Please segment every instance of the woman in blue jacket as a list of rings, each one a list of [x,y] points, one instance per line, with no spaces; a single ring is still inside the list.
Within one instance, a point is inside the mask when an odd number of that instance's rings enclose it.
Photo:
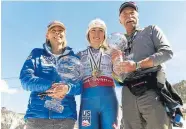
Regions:
[[[33,49],[31,53],[25,62],[22,69],[20,73],[20,78],[22,85],[23,89],[31,92],[28,105],[28,108],[26,112],[25,118],[27,121],[26,128],[29,129],[74,129],[75,120],[77,119],[76,106],[74,95],[77,95],[81,93],[81,81],[77,81],[75,85],[74,82],[69,82],[65,84],[60,83],[63,78],[61,78],[56,69],[56,65],[59,59],[59,58],[67,56],[76,56],[70,47],[66,47],[66,37],[65,28],[64,24],[58,21],[53,21],[48,27],[46,35],[46,43],[43,44],[43,48],[37,48]],[[46,102],[53,99],[61,99],[60,103],[63,107],[63,112],[57,112],[49,109],[45,107]],[[45,97],[38,96],[42,93],[47,93]]]

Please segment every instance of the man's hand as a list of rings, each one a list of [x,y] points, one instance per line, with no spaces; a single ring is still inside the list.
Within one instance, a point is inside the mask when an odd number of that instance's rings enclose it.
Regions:
[[[53,87],[45,92],[49,93],[51,93],[47,95],[51,97],[54,98],[59,99],[63,99],[67,93],[69,89],[68,85],[67,85],[60,83],[55,83],[51,86]]]
[[[136,63],[133,61],[132,62],[131,60],[122,62],[117,66],[115,67],[118,67],[117,70],[120,70],[120,73],[128,73],[136,71]]]

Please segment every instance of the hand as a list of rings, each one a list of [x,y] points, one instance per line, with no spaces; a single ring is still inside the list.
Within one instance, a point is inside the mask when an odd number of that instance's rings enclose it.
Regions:
[[[52,93],[48,94],[48,96],[53,98],[56,99],[62,100],[65,96],[65,94],[63,94],[60,92],[54,92],[56,93]]]
[[[51,85],[53,86],[45,92],[47,93],[53,93],[55,88],[62,85],[62,83],[55,83]]]
[[[133,61],[124,61],[122,62],[118,63],[120,64],[114,65],[113,66],[113,70],[115,74],[119,76],[120,75],[123,73],[129,73],[135,71],[136,71],[136,63]]]
[[[63,94],[66,94],[67,93],[69,89],[68,85],[62,84],[57,86],[53,89],[54,94],[56,91],[56,93],[59,92]]]
[[[69,89],[68,85],[66,85],[62,83],[55,83],[51,86],[53,87],[46,91],[48,93],[51,93],[47,95],[53,98],[63,99],[68,91]]]
[[[122,51],[120,50],[118,50],[114,49],[111,54],[112,62],[114,63],[116,59],[117,58],[121,56],[122,55],[123,55]]]
[[[120,62],[119,66],[121,73],[128,73],[136,71],[136,63],[133,61],[129,60],[129,61]]]
[[[113,70],[115,74],[115,75],[120,76],[122,73],[121,68],[119,64],[117,65],[113,64]]]

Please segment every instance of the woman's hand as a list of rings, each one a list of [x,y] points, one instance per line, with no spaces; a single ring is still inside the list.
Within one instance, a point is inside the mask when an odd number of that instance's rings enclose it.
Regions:
[[[111,58],[113,63],[115,63],[116,59],[121,57],[119,56],[122,56],[123,54],[124,53],[120,50],[118,50],[114,49],[111,54]]]
[[[51,86],[53,87],[45,92],[49,93],[48,96],[49,96],[56,99],[63,99],[67,93],[69,89],[68,85],[61,83],[55,83]]]

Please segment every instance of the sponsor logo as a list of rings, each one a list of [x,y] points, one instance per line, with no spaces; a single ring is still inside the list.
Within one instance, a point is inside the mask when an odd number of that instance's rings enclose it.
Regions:
[[[40,60],[41,58],[41,63],[45,65],[49,65],[49,66],[54,64],[55,63],[55,59],[53,57],[41,56]]]
[[[91,125],[91,111],[89,110],[83,110],[82,115],[82,126],[86,126],[84,127],[89,126]]]

